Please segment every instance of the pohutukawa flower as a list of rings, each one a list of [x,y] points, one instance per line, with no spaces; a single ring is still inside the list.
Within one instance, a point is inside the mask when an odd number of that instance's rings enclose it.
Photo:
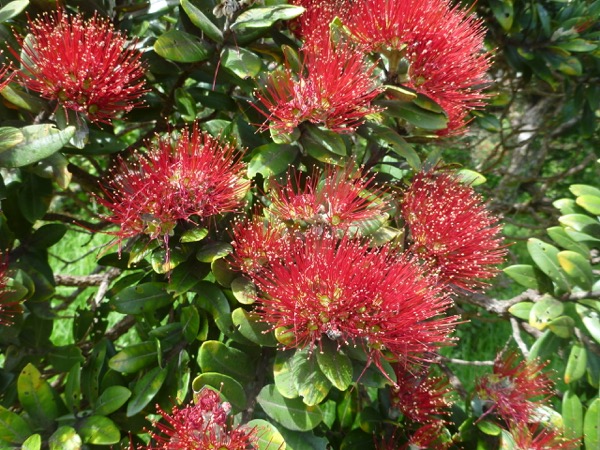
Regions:
[[[226,402],[221,402],[220,394],[205,387],[198,395],[195,405],[190,405],[181,409],[174,407],[170,415],[159,407],[157,408],[166,423],[159,422],[154,425],[159,431],[149,433],[155,443],[148,446],[147,450],[201,450],[214,449],[245,450],[258,448],[255,428],[233,427],[228,426],[228,415],[231,410],[231,405]]]
[[[336,17],[345,18],[345,14],[348,10],[346,0],[293,0],[291,3],[304,7],[307,10],[290,25],[292,29],[304,43],[304,45],[312,45],[323,39],[329,39],[330,35],[330,24]]]
[[[484,415],[492,413],[500,417],[508,424],[526,424],[531,422],[531,415],[553,392],[553,383],[542,370],[548,364],[537,361],[524,361],[518,362],[518,356],[514,351],[503,357],[497,356],[492,373],[481,378],[476,385],[476,392],[485,409]]]
[[[128,112],[134,107],[141,104],[140,97],[145,93],[143,77],[144,69],[140,59],[141,55],[134,47],[134,43],[128,44],[125,36],[118,32],[110,22],[95,15],[89,19],[85,19],[81,14],[69,15],[60,10],[52,14],[45,14],[35,19],[29,19],[30,34],[25,38],[15,36],[22,46],[22,52],[10,51],[18,58],[23,70],[18,70],[18,81],[32,91],[38,92],[43,98],[56,101],[62,108],[82,113],[92,122],[109,122],[121,112]]]
[[[289,329],[296,340],[288,346],[300,348],[316,346],[322,338],[334,339],[341,343],[356,343],[364,345],[376,365],[382,355],[400,359],[416,360],[436,350],[440,345],[449,344],[452,340],[449,335],[455,327],[456,317],[441,316],[452,304],[449,298],[441,293],[441,286],[422,274],[421,269],[389,246],[371,249],[365,244],[345,237],[340,240],[328,233],[309,232],[293,240],[289,250],[267,270],[256,272],[250,276],[260,291],[258,313],[275,328],[282,327]]]
[[[397,378],[397,384],[392,390],[391,398],[393,407],[397,409],[410,420],[421,424],[435,422],[440,420],[440,416],[447,415],[450,402],[447,395],[451,392],[448,381],[444,378],[431,376],[429,369],[407,368],[406,364],[400,363],[395,364],[395,370]]]
[[[360,17],[360,20],[349,20],[346,24],[354,37],[368,51],[379,51],[388,57],[391,81],[403,84],[427,96],[438,103],[448,114],[448,127],[440,134],[457,134],[464,128],[468,111],[482,107],[487,96],[482,91],[487,84],[486,73],[490,65],[490,56],[483,51],[484,29],[481,21],[469,15],[469,11],[454,5],[448,0],[360,0],[351,4],[349,17]],[[397,68],[408,65],[407,73],[398,73]]]
[[[201,131],[196,122],[191,129],[182,129],[179,137],[167,136],[151,144],[147,154],[137,153],[127,162],[121,160],[117,169],[102,187],[106,196],[98,201],[112,212],[106,219],[120,226],[120,231],[114,232],[119,241],[140,235],[146,235],[153,239],[163,238],[165,245],[179,221],[202,224],[208,224],[210,218],[223,213],[237,211],[243,202],[251,181],[244,178],[245,166],[240,160],[232,145],[222,144],[216,139]]]
[[[423,449],[424,450],[428,449],[445,450],[451,447],[452,443],[452,438],[445,426],[444,421],[438,420],[424,425],[415,431],[415,432],[410,438],[408,444],[404,449],[409,450]]]
[[[402,215],[409,229],[411,242],[409,250],[423,260],[445,281],[460,288],[472,290],[485,284],[482,280],[492,278],[499,271],[495,266],[503,262],[506,251],[502,244],[501,229],[497,218],[487,210],[481,197],[468,185],[461,183],[456,176],[444,171],[433,171],[417,174],[404,196],[402,204]]]
[[[271,222],[256,213],[251,220],[241,221],[236,222],[233,231],[233,235],[234,259],[233,264],[236,268],[247,274],[251,274],[257,271],[267,269],[275,262],[279,260],[289,249],[291,238],[286,226],[280,222]]]
[[[567,439],[563,437],[559,431],[553,428],[543,428],[536,424],[514,424],[510,428],[510,433],[514,443],[513,449],[518,450],[567,450],[580,448],[581,442],[577,439]]]
[[[11,81],[12,75],[11,73],[9,76],[9,72],[11,69],[10,65],[3,65],[1,66],[0,67],[0,90],[1,90]]]
[[[311,176],[303,178],[300,172],[290,172],[286,186],[275,183],[271,186],[269,211],[272,215],[288,224],[297,226],[301,228],[314,227],[353,232],[360,229],[361,225],[371,221],[383,222],[389,217],[386,212],[389,208],[388,204],[382,197],[382,193],[373,186],[373,178],[368,177],[349,166],[345,168],[334,168],[330,166],[324,172],[322,177],[315,170]]]
[[[281,133],[291,133],[300,123],[307,122],[322,125],[331,130],[340,133],[352,132],[365,121],[365,116],[381,110],[371,105],[371,101],[382,91],[373,74],[375,66],[366,62],[362,53],[346,43],[334,44],[327,38],[318,41],[319,45],[311,45],[301,49],[302,66],[297,74],[287,61],[284,67],[269,74],[265,90],[256,92],[256,97],[266,110],[256,107],[267,119],[260,129],[265,130],[269,128]]]

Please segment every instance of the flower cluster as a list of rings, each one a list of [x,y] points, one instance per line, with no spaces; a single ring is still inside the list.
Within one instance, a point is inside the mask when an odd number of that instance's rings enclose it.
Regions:
[[[9,74],[10,66],[11,65],[4,65],[0,66],[0,90],[1,90],[11,81],[12,75],[13,74]]]
[[[117,169],[103,185],[105,198],[99,198],[99,202],[112,212],[106,219],[120,226],[119,231],[114,232],[119,241],[140,235],[147,235],[152,239],[162,238],[166,245],[178,222],[183,221],[205,224],[208,219],[222,213],[236,211],[242,204],[250,183],[244,176],[245,166],[235,154],[235,147],[223,144],[200,129],[195,123],[191,129],[182,129],[178,137],[165,137],[152,144],[147,154],[138,153],[128,162],[121,160]]]
[[[201,450],[214,449],[245,450],[258,448],[255,429],[249,428],[228,426],[228,415],[232,409],[228,402],[222,402],[219,393],[205,387],[197,395],[196,403],[183,408],[174,407],[170,415],[158,407],[159,412],[166,423],[156,422],[157,432],[149,432],[155,444],[148,445],[147,450]]]
[[[402,205],[402,214],[410,233],[410,252],[421,259],[446,282],[460,288],[471,290],[484,285],[481,280],[493,277],[497,272],[496,265],[503,262],[506,250],[502,245],[501,230],[497,217],[493,216],[485,207],[482,199],[470,186],[463,183],[449,172],[439,171],[418,173],[405,193]]]
[[[516,450],[568,450],[580,448],[581,442],[577,439],[565,439],[558,430],[551,428],[542,428],[537,424],[515,424],[510,429],[510,434],[514,444],[513,448]]]
[[[140,59],[141,55],[134,47],[134,43],[127,44],[125,36],[118,32],[108,20],[95,16],[86,20],[81,14],[69,15],[60,10],[52,14],[45,14],[35,19],[29,19],[29,37],[15,36],[22,47],[21,53],[10,49],[23,68],[16,73],[18,82],[32,91],[37,92],[44,98],[55,101],[64,109],[79,112],[92,122],[109,122],[121,112],[127,112],[140,103],[140,98],[144,93],[144,69]]]

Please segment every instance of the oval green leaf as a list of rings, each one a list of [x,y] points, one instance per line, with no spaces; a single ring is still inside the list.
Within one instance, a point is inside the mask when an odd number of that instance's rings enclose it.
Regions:
[[[206,36],[218,43],[223,43],[223,35],[221,31],[201,10],[202,4],[202,0],[181,0],[181,6],[193,24],[204,32]]]
[[[248,381],[252,380],[255,376],[256,367],[251,358],[243,352],[234,348],[228,347],[219,341],[205,341],[200,348],[198,355],[198,364],[200,365],[202,372],[216,372],[228,375],[238,380]]]
[[[338,346],[338,344],[327,339],[322,339],[320,347],[316,354],[319,367],[322,372],[333,385],[338,389],[342,391],[346,390],[352,382],[353,369],[351,360]]]
[[[207,373],[203,373],[194,379],[192,383],[193,392],[198,392],[205,386],[209,386],[220,392],[232,406],[234,415],[235,413],[245,410],[247,403],[247,399],[244,389],[240,383],[234,379],[226,375],[218,373],[209,372]]]
[[[18,443],[22,442],[33,433],[33,431],[28,423],[19,415],[11,411],[0,405],[0,441],[7,443]]]
[[[528,239],[527,248],[532,258],[541,270],[552,279],[552,280],[560,290],[566,292],[570,291],[570,285],[566,275],[561,268],[558,262],[557,256],[559,252],[557,248],[538,239],[534,238]]]
[[[585,448],[589,449],[600,448],[600,398],[596,398],[591,404],[585,414],[583,430]]]
[[[255,430],[254,434],[256,437],[257,441],[255,445],[258,450],[286,450],[286,444],[284,438],[274,425],[262,419],[252,419],[244,426]]]
[[[133,389],[133,394],[127,406],[127,417],[131,417],[142,411],[160,390],[166,379],[168,372],[167,368],[155,367],[143,376],[135,385]]]
[[[520,302],[511,306],[507,311],[516,317],[524,320],[529,320],[530,313],[534,305],[534,302]]]
[[[33,421],[45,428],[51,427],[54,421],[58,416],[58,405],[55,399],[54,393],[48,382],[41,377],[41,374],[36,367],[29,363],[22,370],[17,381],[17,394],[22,407]]]
[[[212,50],[203,40],[198,37],[182,31],[176,30],[171,30],[160,36],[154,44],[154,50],[160,56],[168,60],[185,63],[193,63],[203,61],[210,57]]]
[[[567,439],[581,439],[583,432],[583,407],[580,399],[573,391],[569,389],[564,394],[562,402],[562,415],[564,423],[564,437]]]
[[[523,286],[530,289],[538,289],[538,285],[537,278],[533,266],[529,265],[513,265],[504,269],[502,271],[518,283]]]
[[[585,375],[587,366],[587,353],[585,347],[581,343],[577,342],[572,345],[568,359],[564,375],[564,379],[565,383],[569,384],[580,379]]]
[[[99,445],[111,445],[119,442],[121,435],[120,431],[113,421],[108,418],[103,416],[93,415],[82,420],[78,427],[78,433],[81,437],[84,443]]]
[[[542,299],[534,304],[530,312],[529,319],[529,324],[534,327],[540,330],[544,330],[547,327],[548,323],[563,314],[564,310],[564,304],[550,296],[545,295]]]
[[[221,54],[221,62],[222,66],[242,79],[256,77],[261,72],[262,66],[262,59],[255,53],[242,47],[225,47]]]
[[[243,308],[238,308],[232,312],[232,321],[242,335],[247,339],[260,346],[273,347],[277,347],[277,341],[271,329],[271,325],[261,321],[259,315],[255,313],[245,311]]]
[[[0,167],[13,168],[21,167],[35,163],[49,156],[58,151],[67,144],[74,135],[76,130],[75,126],[68,126],[64,130],[60,130],[49,124],[27,126],[19,129],[25,139],[21,142],[0,153]]]
[[[235,22],[232,24],[231,29],[236,32],[240,32],[248,29],[267,28],[274,24],[277,20],[289,20],[297,17],[305,11],[304,7],[291,5],[276,5],[272,6],[253,8],[247,10],[238,16]]]
[[[268,178],[282,173],[286,171],[291,163],[295,160],[298,154],[298,148],[295,146],[284,144],[271,143],[257,147],[253,152],[248,167],[248,177],[253,178],[260,173],[263,177]]]
[[[322,412],[318,406],[307,406],[300,398],[292,399],[285,398],[280,394],[275,386],[271,384],[263,387],[256,399],[268,416],[285,427],[291,430],[302,431],[308,431],[315,428],[323,420]]]
[[[109,367],[117,372],[126,373],[134,373],[145,367],[146,367],[157,361],[158,352],[156,344],[157,343],[150,341],[132,345],[126,347],[111,358],[108,363]]]
[[[116,411],[127,402],[127,401],[131,396],[131,391],[127,388],[123,386],[110,386],[104,390],[102,394],[98,398],[95,404],[94,412],[98,415],[108,415]]]
[[[148,282],[128,287],[119,292],[111,301],[111,303],[117,311],[123,314],[130,314],[135,315],[152,312],[159,308],[169,305],[173,300],[171,296],[167,291],[167,284],[159,282]]]
[[[591,290],[594,282],[594,277],[591,265],[587,258],[576,252],[568,250],[558,252],[557,257],[558,261],[561,267],[574,284],[585,290]]]
[[[78,435],[76,430],[69,426],[61,426],[53,433],[48,442],[50,450],[80,450],[82,447],[82,438]]]

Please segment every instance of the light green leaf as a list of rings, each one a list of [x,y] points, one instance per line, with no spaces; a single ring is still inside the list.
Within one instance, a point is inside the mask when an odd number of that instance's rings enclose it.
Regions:
[[[11,411],[0,405],[0,441],[7,443],[18,443],[22,442],[33,433],[33,431],[27,422],[19,415]]]
[[[568,359],[564,375],[564,379],[565,383],[569,384],[580,379],[585,375],[587,366],[587,355],[585,347],[581,343],[577,342],[572,345]]]
[[[76,130],[75,126],[69,126],[63,130],[59,130],[50,124],[42,124],[26,126],[20,129],[24,139],[21,143],[13,146],[0,153],[0,167],[13,168],[21,167],[32,164],[52,155],[66,145],[74,135]]]
[[[532,258],[541,270],[547,275],[548,275],[561,291],[568,292],[570,291],[570,285],[566,275],[559,265],[557,257],[559,250],[555,247],[540,240],[535,238],[531,238],[528,240],[527,247]]]
[[[262,66],[262,59],[255,53],[242,47],[226,47],[222,50],[221,57],[221,63],[223,67],[243,79],[256,77],[261,72]]]
[[[51,427],[54,421],[58,416],[58,405],[55,399],[53,391],[49,383],[41,377],[41,373],[30,362],[22,370],[17,381],[17,390],[19,401],[31,419],[40,425],[45,428]]]
[[[318,364],[320,369],[330,382],[338,389],[342,391],[346,390],[352,382],[352,377],[353,373],[351,360],[338,346],[338,344],[326,339],[322,339],[320,347],[316,354]]]
[[[262,321],[259,315],[255,313],[246,311],[242,308],[237,308],[231,315],[233,323],[245,338],[258,345],[268,347],[276,347],[277,343],[271,325]]]
[[[250,357],[243,352],[234,348],[228,347],[219,341],[205,341],[200,348],[197,360],[201,368],[202,372],[216,372],[228,375],[238,380],[251,381],[255,376],[256,367]]]
[[[248,177],[253,178],[260,173],[263,177],[268,178],[285,172],[296,158],[299,152],[297,147],[292,145],[271,143],[256,148],[253,152],[248,167]]]
[[[82,439],[77,433],[75,429],[69,426],[61,426],[55,431],[49,439],[49,450],[80,450],[82,447]]]
[[[274,425],[262,419],[252,419],[244,427],[250,428],[254,428],[257,441],[256,444],[257,450],[285,450],[287,447],[283,437]]]
[[[564,394],[562,402],[562,415],[564,423],[564,437],[569,440],[574,439],[581,439],[583,432],[583,407],[581,402],[576,393],[569,389]]]
[[[267,28],[274,24],[277,20],[289,20],[297,17],[305,11],[304,7],[291,5],[276,5],[272,6],[253,8],[245,11],[237,17],[236,21],[232,24],[231,29],[237,33],[247,29],[263,28]]]
[[[209,58],[213,50],[207,44],[207,43],[198,37],[179,30],[171,30],[161,35],[154,44],[154,50],[160,56],[168,60],[185,63],[193,63],[203,61]]]
[[[108,364],[110,368],[118,372],[125,373],[134,373],[145,367],[146,367],[157,361],[158,352],[156,343],[151,341],[127,346],[111,358]]]
[[[590,449],[595,449],[600,448],[600,398],[595,398],[588,408],[587,412],[585,414],[583,432],[585,448]]]
[[[29,0],[13,0],[8,3],[0,9],[0,23],[3,23],[17,16],[26,9],[29,4]]]
[[[103,416],[93,415],[82,420],[77,427],[78,433],[81,437],[84,443],[99,445],[111,445],[119,442],[121,435],[119,429],[112,420]]]
[[[174,300],[166,290],[168,284],[160,282],[148,282],[128,287],[119,292],[111,301],[111,303],[117,311],[123,314],[132,314],[134,315],[152,312],[159,308],[169,305]]]
[[[127,406],[127,417],[132,417],[141,412],[156,395],[160,390],[166,379],[168,372],[167,368],[155,367],[143,376],[133,387],[133,394]]]
[[[124,405],[131,396],[131,391],[127,388],[123,386],[111,386],[106,388],[96,401],[94,410],[97,415],[105,416],[117,411],[120,407]]]
[[[223,43],[223,35],[221,31],[201,10],[202,4],[202,0],[181,0],[181,6],[193,24],[204,32],[206,36],[218,43]]]

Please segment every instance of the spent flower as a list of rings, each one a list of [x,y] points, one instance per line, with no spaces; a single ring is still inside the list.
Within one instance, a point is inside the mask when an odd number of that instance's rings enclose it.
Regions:
[[[409,251],[420,258],[445,281],[460,288],[472,290],[485,284],[482,280],[492,278],[498,272],[497,265],[503,262],[506,250],[502,243],[501,228],[496,217],[485,207],[482,197],[477,194],[471,186],[463,183],[452,173],[441,171],[431,171],[417,174],[412,183],[405,193],[402,205],[402,215],[409,229],[411,242]]]
[[[141,59],[141,53],[134,48],[135,43],[128,43],[125,36],[107,20],[96,15],[86,20],[81,14],[69,15],[60,10],[50,14],[46,13],[35,19],[29,18],[29,29],[30,33],[27,37],[15,36],[22,47],[21,53],[11,49],[12,54],[19,60],[22,67],[17,73],[17,80],[31,91],[37,92],[44,98],[55,101],[63,108],[81,113],[91,122],[109,122],[121,112],[126,112],[141,104],[141,96],[145,93],[143,77],[144,69]]]
[[[508,424],[526,424],[531,422],[531,416],[535,411],[553,392],[553,384],[549,377],[541,370],[548,364],[537,361],[518,361],[519,355],[513,351],[504,356],[499,355],[495,360],[492,373],[481,378],[476,385],[476,393],[485,410],[484,415],[493,413],[501,418]]]
[[[182,129],[179,136],[167,136],[151,144],[147,154],[137,153],[127,162],[120,160],[117,168],[102,186],[105,196],[98,201],[112,213],[106,219],[120,227],[119,231],[114,232],[119,241],[140,235],[146,235],[153,239],[162,238],[166,245],[178,222],[207,225],[210,219],[219,214],[237,211],[242,204],[250,183],[244,176],[245,166],[240,160],[232,145],[221,143],[216,139],[201,131],[196,122],[191,129],[187,128]]]

